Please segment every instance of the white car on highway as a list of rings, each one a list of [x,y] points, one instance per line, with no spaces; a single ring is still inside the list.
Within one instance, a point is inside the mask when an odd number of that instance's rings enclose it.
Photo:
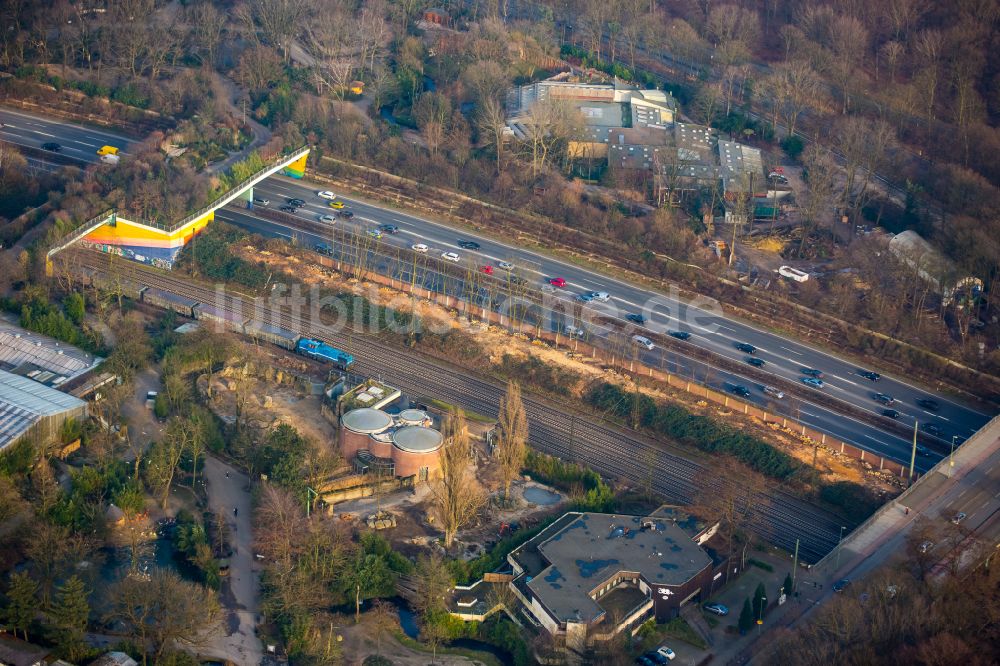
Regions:
[[[415,252],[422,253],[426,253],[429,249],[427,245],[422,243],[411,245],[411,249]]]
[[[317,196],[324,199],[331,200],[335,199],[337,195],[331,191],[317,191]]]
[[[326,223],[336,223],[336,217],[328,214],[318,216],[320,221]]]
[[[503,270],[509,271],[514,269],[514,267],[512,263],[505,261],[497,261],[497,267]]]
[[[632,338],[633,343],[640,346],[644,347],[648,350],[652,350],[655,348],[655,344],[648,338],[638,335],[634,335]]]
[[[460,261],[459,255],[453,252],[445,252],[441,254],[441,258],[448,261],[456,263]]]

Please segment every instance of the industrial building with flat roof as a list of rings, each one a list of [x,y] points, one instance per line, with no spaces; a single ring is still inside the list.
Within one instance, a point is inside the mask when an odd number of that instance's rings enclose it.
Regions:
[[[82,419],[87,415],[87,402],[34,381],[23,376],[0,370],[0,452],[29,434],[36,435],[44,439],[51,439],[57,436],[64,422],[69,418]]]
[[[529,613],[543,627],[573,649],[580,649],[595,641],[607,640],[621,631],[638,625],[652,615],[661,621],[674,617],[682,605],[698,598],[711,582],[713,561],[693,535],[671,520],[664,517],[572,512],[567,514],[507,556],[515,575],[510,585]]]

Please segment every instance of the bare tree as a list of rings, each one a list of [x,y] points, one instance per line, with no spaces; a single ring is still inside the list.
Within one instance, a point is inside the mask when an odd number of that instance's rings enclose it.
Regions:
[[[809,232],[815,228],[819,216],[828,210],[833,201],[837,181],[840,175],[839,168],[834,158],[827,149],[812,142],[803,153],[803,162],[808,178],[808,191],[800,199],[800,209],[802,216],[803,232],[799,245],[798,253],[801,257]]]
[[[767,501],[767,481],[762,475],[746,468],[731,459],[723,460],[713,471],[705,471],[699,478],[699,491],[695,501],[697,505],[701,507],[713,518],[718,520],[727,545],[727,555],[732,556],[736,537],[752,530],[761,516],[760,509]],[[727,567],[727,572],[731,571],[731,567]]]
[[[485,503],[486,497],[470,468],[472,464],[472,447],[464,415],[460,412],[448,416],[445,423],[444,434],[446,440],[440,455],[440,476],[431,486],[444,532],[444,548],[450,548],[454,541],[456,533],[476,516]]]
[[[510,484],[521,472],[527,452],[528,422],[522,399],[520,385],[509,380],[506,393],[501,400],[499,408],[497,442],[494,454],[499,464],[505,502],[509,502]]]
[[[797,60],[781,65],[777,70],[776,76],[780,77],[781,83],[786,93],[782,107],[782,115],[789,135],[794,135],[799,118],[806,108],[815,103],[821,89],[819,77],[807,62]]]
[[[311,4],[310,0],[249,0],[246,4],[239,7],[236,11],[237,19],[243,22],[248,34],[255,36],[259,32],[265,41],[282,51],[285,61],[289,60],[292,41],[310,13]]]
[[[487,97],[481,101],[477,108],[476,120],[479,131],[483,136],[487,144],[493,146],[495,150],[497,174],[502,173],[503,169],[503,161],[507,124],[505,111],[502,103],[494,97]]]

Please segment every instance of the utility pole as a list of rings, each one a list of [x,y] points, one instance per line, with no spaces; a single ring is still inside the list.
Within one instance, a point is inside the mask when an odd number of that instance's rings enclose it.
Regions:
[[[798,556],[799,552],[800,540],[796,539],[795,551],[793,559],[792,584],[792,589],[791,591],[794,595],[796,581],[798,562]]]
[[[840,535],[838,540],[836,561],[835,568],[835,572],[839,567],[840,558],[842,547],[843,533],[846,527],[842,526],[840,528]]]
[[[954,455],[955,443],[958,436],[953,434],[951,444],[951,450],[949,462],[949,467],[953,469],[954,465]]]
[[[908,480],[911,485],[914,474],[914,470],[917,447],[917,442],[919,422],[914,417],[914,428],[912,445],[910,466],[909,467],[909,475]]]
[[[314,498],[318,498],[319,496],[315,490],[308,486],[306,486],[307,494],[306,503],[307,519],[310,517],[311,509],[310,492]]]

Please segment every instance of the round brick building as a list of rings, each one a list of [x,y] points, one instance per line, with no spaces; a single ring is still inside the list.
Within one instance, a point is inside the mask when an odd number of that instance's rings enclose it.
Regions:
[[[443,440],[441,433],[436,430],[421,426],[405,426],[393,431],[393,449],[392,456],[395,463],[395,473],[397,477],[416,476],[418,480],[425,480],[436,475],[439,468],[439,455]]]
[[[345,460],[351,460],[359,450],[370,450],[371,435],[386,432],[393,424],[392,418],[386,413],[380,410],[367,408],[359,408],[346,413],[341,418],[341,454]]]

